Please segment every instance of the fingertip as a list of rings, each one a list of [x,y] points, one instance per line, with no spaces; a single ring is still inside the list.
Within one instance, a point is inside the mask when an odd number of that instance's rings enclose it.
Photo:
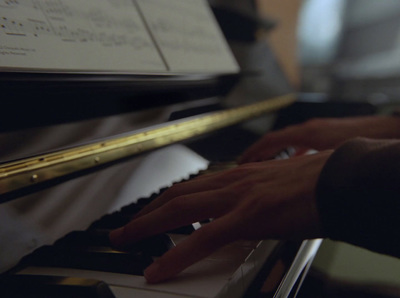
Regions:
[[[160,283],[166,281],[175,277],[185,268],[181,268],[176,265],[180,262],[171,262],[167,260],[163,260],[164,256],[154,261],[149,267],[144,270],[144,276],[148,284],[153,284]]]
[[[241,157],[238,157],[236,162],[239,164],[241,164],[245,163],[246,160],[244,156],[239,156]]]
[[[144,276],[147,282],[151,284],[159,283],[160,282],[164,280],[163,276],[162,276],[159,263],[155,262],[152,264],[144,270]]]

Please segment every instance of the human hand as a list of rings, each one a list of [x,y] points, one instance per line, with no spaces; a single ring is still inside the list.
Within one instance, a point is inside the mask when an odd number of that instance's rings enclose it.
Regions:
[[[149,283],[156,283],[171,278],[192,264],[209,255],[219,248],[231,242],[242,239],[251,240],[272,239],[301,239],[321,237],[320,224],[315,200],[314,191],[321,170],[332,151],[325,151],[313,155],[297,157],[285,160],[276,160],[245,164],[223,172],[206,175],[189,181],[174,185],[139,213],[137,217],[125,226],[111,232],[110,239],[115,247],[125,247],[144,238],[195,222],[213,218],[211,222],[198,229],[187,238],[156,261],[145,270],[145,277]]]
[[[356,137],[365,137],[379,139],[400,137],[400,117],[388,117],[366,116],[364,117],[336,118],[329,118],[313,119],[301,124],[290,126],[281,130],[269,132],[258,141],[246,150],[240,158],[239,163],[253,162],[270,159],[282,151],[289,147],[295,147],[297,156],[311,149],[320,150],[334,149],[338,147],[346,141]]]

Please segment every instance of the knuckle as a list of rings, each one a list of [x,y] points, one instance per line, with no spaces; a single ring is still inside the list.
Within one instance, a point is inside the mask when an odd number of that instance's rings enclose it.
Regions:
[[[312,118],[314,119],[307,120],[304,124],[304,126],[309,128],[312,129],[316,129],[320,127],[324,122],[324,120],[320,118]]]

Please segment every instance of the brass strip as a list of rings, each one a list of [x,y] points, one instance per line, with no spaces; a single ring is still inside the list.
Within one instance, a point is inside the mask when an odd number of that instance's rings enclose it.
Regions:
[[[176,121],[162,127],[150,129],[125,136],[68,149],[3,164],[0,167],[0,195],[4,194],[43,182],[47,181],[101,165],[174,143],[247,120],[268,112],[272,112],[294,103],[295,97],[292,93],[245,106]]]

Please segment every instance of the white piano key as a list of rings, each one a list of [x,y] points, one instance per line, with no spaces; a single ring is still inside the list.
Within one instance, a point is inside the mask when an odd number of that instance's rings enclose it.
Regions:
[[[192,224],[194,229],[197,230],[201,228],[201,226],[200,222],[196,222]]]
[[[237,241],[226,246],[218,250],[211,255],[205,258],[208,260],[223,260],[238,261],[238,267],[242,263],[256,246],[253,242],[247,241]],[[172,241],[177,245],[189,236],[188,235],[168,234]],[[256,243],[258,244],[258,240]]]
[[[269,256],[270,256],[276,247],[279,242],[280,241],[274,240],[264,240],[259,243],[256,249],[253,250],[251,258],[253,259],[254,263],[255,270],[260,270]]]
[[[249,254],[251,253],[253,249],[248,247],[244,247],[239,244],[235,243],[232,243],[218,250],[206,258],[206,259],[211,260],[225,260],[234,262],[238,262],[238,266],[244,262]]]
[[[115,286],[110,286],[110,288],[116,298],[132,298],[136,297],[143,298],[177,298],[177,294],[162,293],[164,292],[154,291],[144,290],[132,288],[123,287]],[[179,298],[189,298],[193,296],[179,295]]]
[[[267,258],[276,246],[277,241],[265,241],[254,250],[249,251],[249,247],[243,246],[240,242],[238,245],[250,252],[246,258],[239,254],[235,258],[235,252],[239,251],[228,246],[226,249],[227,256],[222,259],[215,258],[212,256],[199,262],[188,268],[174,279],[160,284],[152,285],[146,283],[144,277],[122,274],[63,268],[33,267],[29,267],[22,270],[18,273],[25,274],[36,274],[62,276],[71,276],[101,280],[112,286],[123,287],[152,291],[156,291],[162,293],[192,297],[202,297],[206,298],[211,297],[240,297],[248,286],[253,278],[261,268]],[[223,254],[224,248],[217,252],[217,254]]]
[[[215,297],[228,281],[230,277],[238,267],[233,266],[227,262],[208,261],[204,260],[194,265],[183,272],[178,277],[166,282],[159,284],[148,284],[142,276],[138,276],[113,273],[63,268],[37,267],[29,267],[19,272],[22,274],[34,274],[62,276],[70,276],[95,279],[103,281],[110,285],[124,287],[167,293],[178,295],[186,295],[190,297]]]
[[[188,235],[178,234],[169,233],[167,234],[170,238],[175,244],[176,245],[177,245],[181,242],[187,237],[188,237]]]

